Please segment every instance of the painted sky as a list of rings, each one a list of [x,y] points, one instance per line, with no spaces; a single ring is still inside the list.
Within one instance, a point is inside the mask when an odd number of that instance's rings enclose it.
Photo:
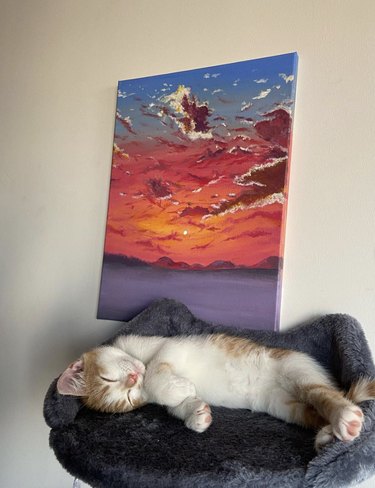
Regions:
[[[288,163],[294,102],[296,66],[296,53],[188,71],[119,82],[105,253],[136,257],[150,263],[166,256],[176,262],[206,266],[215,261],[229,261],[237,266],[255,266],[272,256],[282,256],[281,236],[283,208],[286,200],[286,171]]]

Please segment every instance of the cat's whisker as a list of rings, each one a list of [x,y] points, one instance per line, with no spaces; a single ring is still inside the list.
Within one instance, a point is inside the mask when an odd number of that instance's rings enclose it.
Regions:
[[[131,390],[129,390],[127,394],[127,398],[129,403],[133,408],[133,405],[130,395]]]

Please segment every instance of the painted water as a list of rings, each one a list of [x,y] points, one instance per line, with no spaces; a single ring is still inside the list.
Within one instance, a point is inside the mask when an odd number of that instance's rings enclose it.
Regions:
[[[171,298],[182,302],[199,318],[215,324],[221,324],[245,328],[274,330],[278,328],[277,303],[277,270],[249,269],[190,270],[175,270],[149,266],[132,266],[104,261],[100,297],[98,311],[98,318],[105,319],[127,321],[146,308],[152,301],[162,298]]]

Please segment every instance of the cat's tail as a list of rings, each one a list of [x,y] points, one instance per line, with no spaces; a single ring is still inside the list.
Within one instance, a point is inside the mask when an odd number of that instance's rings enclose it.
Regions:
[[[346,395],[348,399],[357,404],[367,400],[375,400],[375,380],[367,378],[360,378],[359,380],[352,384],[349,390]]]

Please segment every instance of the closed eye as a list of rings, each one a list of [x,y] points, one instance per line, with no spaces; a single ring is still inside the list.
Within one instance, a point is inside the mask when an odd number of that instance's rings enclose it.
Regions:
[[[101,379],[107,382],[114,383],[114,382],[118,382],[120,380],[116,379],[112,379],[101,376],[100,377]]]

